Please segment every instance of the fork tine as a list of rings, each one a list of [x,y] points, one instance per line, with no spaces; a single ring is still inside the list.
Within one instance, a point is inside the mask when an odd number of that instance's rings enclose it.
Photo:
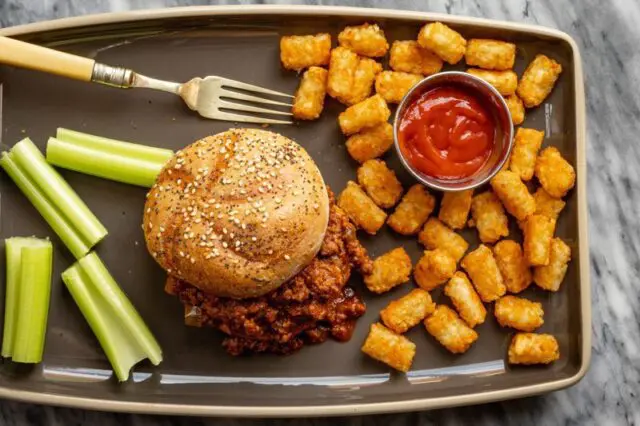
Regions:
[[[260,124],[293,124],[292,121],[279,120],[252,116],[248,116],[240,114],[236,114],[219,111],[207,117],[214,119],[230,121],[235,122],[240,122]]]
[[[227,97],[234,100],[241,100],[259,103],[292,107],[292,104],[287,103],[283,102],[275,101],[241,93],[228,90],[222,89],[220,96]]]
[[[225,86],[259,93],[275,95],[284,97],[293,98],[293,96],[288,94],[268,89],[263,88],[259,86],[249,84],[238,81],[225,78],[220,78],[223,87]]]
[[[266,114],[291,116],[293,113],[274,110],[258,107],[240,104],[220,100],[218,103],[218,108],[225,108],[245,112],[266,113]]]

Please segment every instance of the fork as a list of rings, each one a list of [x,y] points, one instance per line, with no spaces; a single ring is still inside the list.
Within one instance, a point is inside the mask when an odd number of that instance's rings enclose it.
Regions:
[[[0,36],[0,63],[54,74],[82,81],[99,83],[118,88],[144,88],[158,90],[175,94],[181,97],[190,109],[195,111],[205,118],[227,121],[266,124],[293,124],[290,120],[267,118],[252,114],[261,114],[291,116],[290,112],[233,102],[240,101],[291,108],[291,103],[273,100],[268,98],[240,92],[238,90],[252,93],[286,98],[290,100],[293,96],[280,92],[218,76],[196,77],[185,83],[179,83],[154,79],[125,68],[106,65],[91,59]]]

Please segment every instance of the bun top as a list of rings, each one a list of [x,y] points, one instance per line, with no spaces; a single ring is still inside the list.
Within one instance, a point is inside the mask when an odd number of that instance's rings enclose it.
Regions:
[[[329,201],[326,187],[316,164],[302,147],[286,137],[269,131],[253,129],[233,129],[199,140],[180,151],[166,164],[147,196],[143,226],[147,248],[157,262],[170,274],[216,296],[239,298],[256,297],[272,291],[296,274],[310,262],[321,247],[329,218]]]

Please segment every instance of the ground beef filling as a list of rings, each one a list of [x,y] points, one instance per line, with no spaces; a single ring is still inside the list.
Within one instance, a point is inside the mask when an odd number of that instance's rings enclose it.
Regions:
[[[331,208],[328,227],[320,252],[305,269],[273,292],[260,297],[240,300],[218,297],[205,293],[181,280],[169,278],[166,289],[169,293],[177,295],[185,307],[185,318],[188,323],[217,328],[227,335],[223,343],[224,348],[232,355],[266,352],[280,354],[287,354],[297,351],[306,343],[321,343],[330,336],[339,341],[349,341],[354,329],[356,320],[365,313],[365,304],[346,283],[354,266],[364,275],[371,273],[372,263],[365,249],[357,239],[355,229],[343,211],[336,206],[331,196]]]

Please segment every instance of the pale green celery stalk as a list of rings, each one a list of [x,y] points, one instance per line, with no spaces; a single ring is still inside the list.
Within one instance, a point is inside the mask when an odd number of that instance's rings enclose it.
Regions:
[[[51,287],[51,278],[53,249],[50,241],[33,238],[14,238],[6,240],[7,254],[7,292],[6,305],[7,313],[11,311],[12,319],[5,323],[2,352],[3,356],[10,356],[14,362],[25,363],[38,363],[42,361],[45,339]],[[15,271],[9,273],[10,268]]]
[[[119,381],[126,381],[133,366],[140,361],[147,358],[156,366],[162,361],[162,351],[154,337],[134,307],[112,277],[100,259],[95,253],[91,252],[64,272],[62,277],[73,298],[98,339],[106,355],[110,362]]]
[[[133,154],[122,154],[114,151],[110,152],[88,147],[83,145],[77,145],[72,142],[50,138],[47,145],[46,154],[46,160],[52,165],[99,177],[121,182],[150,188],[155,182],[156,178],[166,161],[151,161],[135,157]]]
[[[62,128],[58,128],[56,134],[56,138],[63,141],[71,143],[75,145],[110,153],[121,156],[135,158],[148,161],[155,163],[166,163],[174,154],[172,150],[146,146],[134,143],[121,141],[102,137]]]
[[[30,139],[26,138],[16,144],[11,150],[11,157],[20,168],[41,191],[56,207],[73,227],[89,247],[93,247],[107,235],[107,231],[97,218],[69,185],[52,166],[47,163],[43,155]]]
[[[12,158],[12,155],[5,152],[0,157],[0,165],[32,204],[49,225],[59,237],[65,245],[76,258],[82,257],[88,253],[91,247],[86,243],[56,207],[29,178],[20,168]]]

